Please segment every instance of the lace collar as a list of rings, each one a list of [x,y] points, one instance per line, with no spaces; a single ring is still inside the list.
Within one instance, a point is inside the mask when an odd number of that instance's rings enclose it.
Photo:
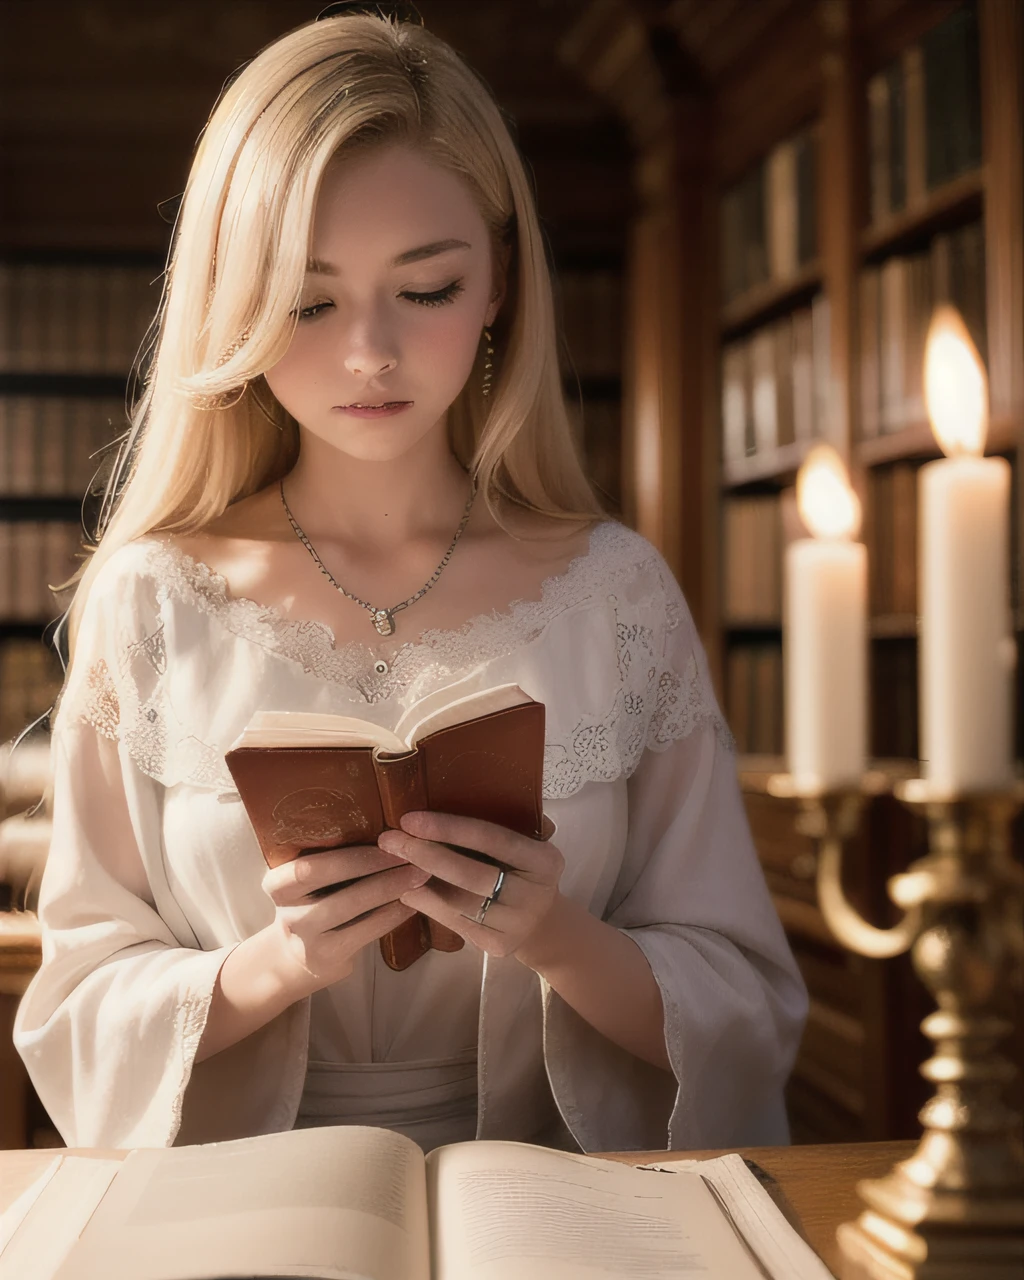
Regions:
[[[639,561],[649,557],[649,548],[635,532],[615,520],[604,520],[592,527],[587,549],[541,583],[539,599],[517,599],[502,609],[475,615],[455,629],[430,628],[385,657],[361,640],[337,644],[333,629],[326,623],[289,617],[277,607],[232,594],[224,576],[172,543],[150,534],[145,540],[146,560],[161,599],[176,598],[217,619],[225,629],[301,667],[306,674],[356,689],[367,703],[400,695],[425,673],[458,671],[513,652],[537,638],[556,615],[588,598],[608,583],[610,569],[630,550]]]

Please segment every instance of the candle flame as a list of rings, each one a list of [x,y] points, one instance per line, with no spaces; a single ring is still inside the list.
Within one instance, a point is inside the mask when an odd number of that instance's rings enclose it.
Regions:
[[[924,365],[924,388],[927,411],[935,437],[946,455],[968,454],[981,455],[984,451],[988,422],[988,390],[985,369],[960,313],[955,307],[943,303],[933,314],[926,342]]]
[[[817,445],[808,455],[797,475],[797,506],[801,518],[814,537],[823,538],[851,538],[859,531],[861,522],[861,505],[857,495],[850,485],[845,464],[837,451],[831,445]]]

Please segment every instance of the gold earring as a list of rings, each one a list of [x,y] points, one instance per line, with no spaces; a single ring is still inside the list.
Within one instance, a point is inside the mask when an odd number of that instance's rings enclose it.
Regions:
[[[485,397],[489,396],[491,390],[492,372],[492,362],[491,358],[494,352],[492,344],[492,336],[489,328],[485,327],[483,331],[484,337],[486,344],[486,353],[483,371],[483,378],[482,393]]]

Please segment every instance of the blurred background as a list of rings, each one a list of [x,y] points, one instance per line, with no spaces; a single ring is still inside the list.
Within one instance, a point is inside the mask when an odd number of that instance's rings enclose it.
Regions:
[[[795,1142],[852,1141],[914,1136],[924,1092],[916,1070],[927,1048],[916,1027],[930,1006],[907,960],[861,960],[838,944],[816,905],[814,843],[794,828],[795,806],[766,795],[765,778],[783,766],[782,560],[786,544],[802,534],[794,503],[795,472],[813,444],[826,439],[842,453],[864,504],[870,599],[870,746],[875,763],[913,774],[918,764],[917,468],[940,453],[926,418],[921,380],[925,332],[936,303],[956,304],[989,371],[991,422],[987,450],[1013,463],[1010,592],[1019,640],[1022,615],[1020,442],[1024,428],[1024,169],[1021,144],[1024,4],[1010,0],[420,0],[424,23],[460,51],[495,90],[531,168],[557,286],[566,388],[591,476],[608,510],[655,542],[677,574],[696,619],[736,742],[747,809],[775,902],[812,994],[810,1019],[788,1096]],[[0,745],[0,1148],[59,1143],[9,1044],[15,1005],[40,955],[32,908],[47,847],[46,723],[38,723],[12,757],[9,744],[49,708],[62,679],[52,626],[65,604],[48,588],[71,574],[94,522],[110,444],[125,430],[126,377],[156,304],[171,229],[157,207],[182,192],[195,142],[226,76],[281,33],[317,15],[317,0],[181,0],[157,6],[129,0],[5,0],[0,6]],[[891,798],[873,800],[847,860],[847,894],[878,925],[891,919],[885,879],[925,851],[923,826]],[[1016,683],[1017,760],[1021,760],[1021,678]]]

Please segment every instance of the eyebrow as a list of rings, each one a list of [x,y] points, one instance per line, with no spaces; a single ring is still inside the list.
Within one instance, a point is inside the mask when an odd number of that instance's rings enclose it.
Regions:
[[[390,263],[390,267],[400,267],[448,252],[455,249],[468,249],[472,246],[464,241],[456,239],[446,239],[417,247],[406,251],[398,255]],[[316,259],[310,259],[307,263],[307,272],[332,276],[340,274],[335,264]]]

